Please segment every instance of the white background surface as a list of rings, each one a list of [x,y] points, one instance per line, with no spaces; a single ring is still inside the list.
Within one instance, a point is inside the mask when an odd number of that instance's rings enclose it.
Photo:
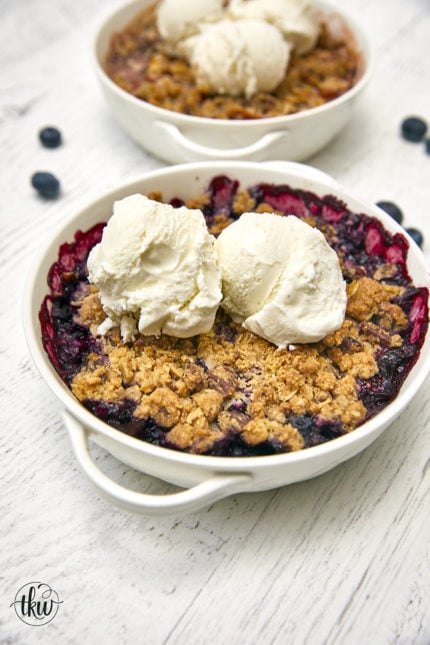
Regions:
[[[2,304],[0,309],[1,499],[0,528],[0,643],[182,644],[227,643],[426,645],[430,642],[430,413],[429,380],[408,409],[378,441],[358,457],[313,480],[265,493],[237,495],[193,515],[152,519],[120,512],[99,498],[78,469],[60,418],[58,405],[30,361],[21,326],[22,290],[33,259],[44,240],[61,221],[105,189],[163,164],[143,152],[122,133],[104,104],[89,63],[89,42],[97,24],[116,0],[0,0],[0,137],[2,185],[0,255]],[[404,209],[406,225],[421,228],[426,236],[425,255],[430,259],[430,161],[421,144],[408,144],[399,137],[399,121],[412,113],[430,120],[430,6],[427,0],[339,0],[361,23],[372,39],[376,57],[374,76],[349,126],[326,150],[309,161],[369,201],[394,200]],[[51,584],[64,602],[50,625],[33,627],[21,623],[10,606],[19,588],[33,579]],[[124,467],[100,449],[94,451],[101,468],[122,484],[157,494],[172,490],[170,486]],[[61,179],[63,190],[58,201],[41,201],[29,184],[35,170],[51,170]],[[55,151],[41,148],[36,133],[47,124],[57,125],[63,131],[64,145]]]

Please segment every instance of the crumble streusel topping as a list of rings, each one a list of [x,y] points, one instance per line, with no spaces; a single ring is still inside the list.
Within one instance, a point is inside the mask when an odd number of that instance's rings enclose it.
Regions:
[[[279,350],[273,345],[238,326],[220,312],[212,332],[186,340],[165,336],[149,341],[143,337],[132,345],[122,343],[117,329],[109,331],[101,340],[101,354],[92,353],[84,367],[72,380],[72,391],[80,401],[93,400],[122,403],[126,398],[135,402],[134,418],[143,420],[150,418],[167,430],[166,439],[168,443],[193,452],[206,452],[234,428],[251,446],[269,440],[281,443],[288,451],[304,448],[304,441],[297,429],[287,422],[290,415],[319,415],[322,420],[339,422],[349,432],[366,419],[366,408],[357,395],[357,378],[367,379],[379,373],[375,356],[381,346],[399,346],[403,341],[398,334],[391,334],[378,324],[365,322],[380,312],[387,316],[390,308],[398,330],[406,326],[406,321],[402,310],[391,301],[402,292],[402,288],[383,284],[367,277],[349,284],[348,316],[341,328],[316,345],[299,345],[292,349]],[[95,332],[105,316],[95,289],[91,289],[78,306],[80,322]],[[218,336],[216,327],[228,324],[235,342]],[[242,402],[246,404],[246,413],[240,412]]]

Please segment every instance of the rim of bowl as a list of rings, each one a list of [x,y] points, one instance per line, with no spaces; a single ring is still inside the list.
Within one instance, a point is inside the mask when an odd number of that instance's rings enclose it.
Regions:
[[[343,7],[340,9],[330,1],[324,0],[315,0],[315,6],[327,12],[332,13],[341,17],[354,36],[364,60],[362,73],[353,86],[342,95],[322,105],[285,115],[255,119],[222,119],[189,115],[178,112],[154,105],[127,92],[112,81],[105,71],[101,60],[98,54],[99,42],[105,35],[107,24],[115,18],[118,18],[135,6],[137,12],[142,8],[156,2],[156,0],[133,0],[107,13],[97,29],[92,41],[91,54],[92,62],[99,80],[112,92],[132,105],[138,106],[152,113],[159,118],[163,116],[170,121],[174,120],[181,124],[198,124],[209,126],[218,124],[223,127],[232,128],[246,128],[277,124],[286,124],[304,119],[311,115],[316,115],[332,109],[341,104],[350,101],[366,87],[372,75],[374,64],[373,50],[369,40],[363,29],[358,23]],[[110,36],[115,32],[111,29]],[[125,23],[130,22],[131,18]]]
[[[233,173],[237,169],[262,169],[260,162],[244,161],[228,162],[209,161],[205,162],[193,162],[158,169],[144,173],[88,201],[57,228],[34,260],[25,284],[23,299],[23,325],[28,348],[36,367],[51,390],[64,405],[92,433],[104,435],[115,442],[160,459],[207,468],[215,468],[219,471],[241,472],[276,465],[308,461],[335,452],[341,451],[391,424],[413,399],[430,371],[430,361],[415,363],[395,399],[373,417],[349,433],[315,446],[297,451],[272,455],[233,457],[192,454],[154,445],[131,436],[112,427],[89,412],[73,395],[56,371],[42,345],[38,318],[41,302],[35,300],[36,288],[42,278],[46,281],[46,273],[41,274],[42,268],[52,251],[54,244],[57,252],[60,243],[68,241],[61,235],[72,223],[86,211],[102,202],[111,200],[116,192],[131,189],[139,182],[151,180],[163,175],[186,173],[192,174],[203,169],[222,170]],[[402,233],[410,242],[409,252],[427,277],[426,283],[422,285],[430,289],[430,275],[425,259],[421,251],[401,226],[375,205],[364,200],[342,185],[327,182],[326,187],[328,191],[344,201],[349,198],[359,203],[363,208],[363,212],[380,220],[390,233]],[[309,175],[301,174],[300,167],[307,165],[295,163],[296,169],[283,172],[302,180],[309,181]],[[428,328],[420,353],[430,350],[430,330]],[[319,183],[324,184],[324,179],[317,179]],[[50,257],[51,264],[56,258]]]

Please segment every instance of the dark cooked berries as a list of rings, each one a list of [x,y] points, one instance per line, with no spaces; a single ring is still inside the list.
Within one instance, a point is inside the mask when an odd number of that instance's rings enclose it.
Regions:
[[[379,201],[376,205],[392,217],[397,223],[401,224],[403,220],[403,214],[400,208],[394,203],[390,201]]]
[[[418,229],[412,228],[406,228],[405,230],[418,246],[421,248],[424,240],[423,235]]]
[[[216,212],[221,211],[224,209],[230,209],[230,208],[239,185],[237,181],[229,178],[223,175],[214,178],[209,185],[209,192],[211,199],[211,205]]]
[[[39,133],[39,138],[43,146],[49,148],[55,148],[61,145],[62,141],[62,136],[60,131],[55,127],[50,126],[42,129]]]
[[[402,121],[401,126],[401,133],[404,139],[413,142],[418,142],[422,141],[425,135],[427,130],[427,126],[426,122],[422,119],[418,117],[408,117]]]
[[[58,179],[51,173],[42,171],[43,172],[37,172],[32,175],[31,182],[32,185],[42,197],[49,198],[54,198],[58,196],[60,189],[60,183]]]

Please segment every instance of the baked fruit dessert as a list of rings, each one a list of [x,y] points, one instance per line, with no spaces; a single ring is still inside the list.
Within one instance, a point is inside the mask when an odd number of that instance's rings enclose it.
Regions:
[[[317,10],[309,0],[199,0],[159,0],[140,13],[123,29],[113,34],[104,64],[105,71],[113,82],[132,95],[155,106],[188,115],[220,119],[255,119],[288,115],[322,105],[342,95],[354,86],[363,73],[362,56],[349,28],[338,16]]]
[[[212,317],[207,331],[182,338],[164,333],[151,334],[110,322],[97,287],[88,280],[88,258],[107,231],[104,221],[85,232],[77,231],[74,241],[60,246],[58,259],[47,275],[50,292],[45,298],[39,312],[43,345],[59,375],[85,407],[102,420],[125,433],[162,447],[194,453],[223,456],[256,456],[292,451],[314,446],[352,431],[393,401],[419,355],[428,326],[428,289],[414,286],[408,274],[406,262],[409,243],[402,234],[391,235],[375,217],[349,211],[346,205],[333,196],[321,196],[286,185],[258,184],[243,188],[236,179],[220,175],[213,177],[205,192],[184,203],[179,194],[170,204],[175,208],[201,209],[209,233],[218,239],[248,211],[262,218],[273,212],[281,219],[290,214],[322,234],[336,254],[346,287],[345,316],[336,329],[316,342],[291,343],[282,348],[235,322],[222,306],[204,313]],[[163,252],[169,264],[172,258],[156,238],[157,252]],[[162,194],[150,194],[151,203],[162,203]]]

